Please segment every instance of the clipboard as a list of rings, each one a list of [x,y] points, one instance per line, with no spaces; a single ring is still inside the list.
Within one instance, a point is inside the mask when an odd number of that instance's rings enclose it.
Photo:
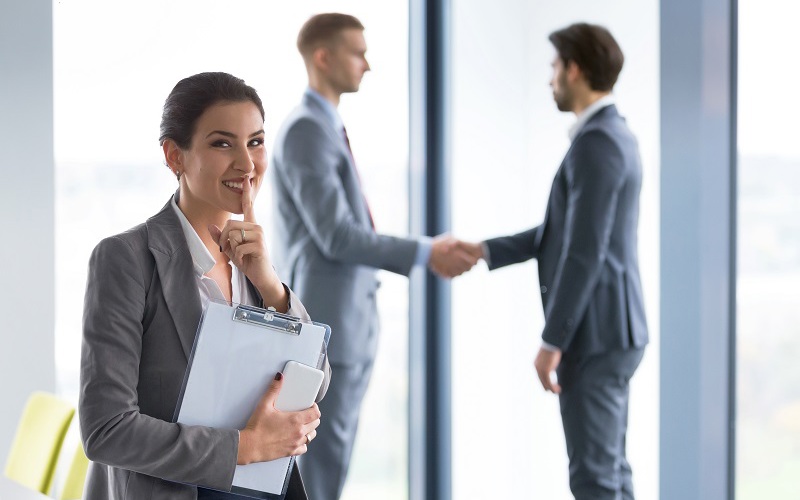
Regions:
[[[174,421],[190,425],[200,425],[219,428],[242,429],[277,372],[282,370],[287,361],[293,360],[320,369],[323,365],[331,330],[328,325],[304,320],[267,309],[250,306],[209,300],[203,313],[189,361]],[[231,493],[262,499],[282,499],[286,492],[295,457],[286,457],[271,461],[236,466]]]

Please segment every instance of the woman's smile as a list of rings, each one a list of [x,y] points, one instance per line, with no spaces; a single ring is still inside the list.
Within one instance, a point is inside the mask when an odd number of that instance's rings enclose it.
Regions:
[[[243,193],[243,182],[245,182],[246,176],[241,178],[227,180],[223,180],[222,183],[225,186],[240,195]],[[250,178],[249,180],[252,188],[254,185],[254,178]]]

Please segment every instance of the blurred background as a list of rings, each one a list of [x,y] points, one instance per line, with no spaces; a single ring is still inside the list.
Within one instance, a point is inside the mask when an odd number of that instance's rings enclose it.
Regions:
[[[137,2],[0,0],[0,12],[10,13],[0,24],[0,130],[7,139],[2,212],[12,223],[4,260],[20,271],[9,271],[1,313],[17,318],[1,329],[0,457],[5,456],[25,395],[37,384],[77,403],[82,304],[89,253],[100,239],[138,224],[161,209],[177,186],[164,163],[157,138],[162,103],[178,79],[203,71],[227,71],[256,88],[265,104],[268,148],[282,120],[300,100],[307,78],[294,42],[301,24],[314,13],[336,11],[353,14],[363,22],[371,67],[358,93],[344,96],[340,107],[379,232],[406,236],[410,226],[410,186],[413,91],[423,77],[412,70],[415,0],[305,0],[301,2],[182,0],[142,0]],[[549,85],[553,52],[546,35],[574,21],[590,21],[608,26],[626,54],[625,66],[615,90],[618,107],[639,139],[644,168],[639,247],[651,343],[632,384],[628,448],[638,499],[661,499],[662,455],[662,377],[681,377],[681,359],[666,367],[661,347],[662,266],[661,253],[672,243],[662,241],[662,169],[662,81],[682,75],[662,74],[662,41],[689,26],[665,24],[662,2],[647,0],[546,2],[538,0],[449,0],[442,11],[447,12],[445,115],[450,231],[459,238],[477,240],[527,229],[542,221],[552,178],[569,144],[567,130],[575,117],[556,111]],[[741,0],[728,3],[738,10],[735,88],[737,175],[735,210],[735,347],[728,378],[735,381],[729,456],[736,457],[729,498],[740,500],[800,498],[800,203],[800,152],[794,145],[800,106],[788,89],[800,76],[800,66],[790,62],[800,42],[795,26],[800,6],[780,0]],[[453,499],[516,498],[569,499],[567,460],[556,399],[540,390],[532,366],[543,322],[534,261],[490,274],[483,265],[451,284],[451,317],[450,481]],[[416,292],[406,279],[382,271],[380,292],[381,340],[374,376],[366,399],[344,500],[379,498],[393,500],[415,498],[410,489],[410,368],[409,295]],[[49,51],[53,100],[36,104],[51,110],[52,125],[26,119],[13,92],[20,84],[11,64]],[[28,324],[11,299],[55,305],[37,320],[45,331],[29,350],[17,326]],[[16,250],[14,223],[22,224],[30,213],[46,222],[35,230],[39,266],[26,261],[32,254]],[[40,274],[49,277],[54,296],[16,296],[13,284]],[[42,383],[14,384],[20,366],[42,366]],[[709,37],[725,35],[709,7],[696,17]],[[270,219],[269,186],[264,186],[256,203],[258,220],[266,227]],[[38,153],[54,158],[54,169],[40,174],[29,158]],[[43,46],[19,42],[19,32],[41,37]],[[18,15],[43,22],[28,26],[11,17]],[[702,94],[712,96],[720,89],[710,86]]]

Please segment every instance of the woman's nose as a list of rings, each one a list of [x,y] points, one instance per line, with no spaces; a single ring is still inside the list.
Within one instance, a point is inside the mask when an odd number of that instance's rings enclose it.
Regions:
[[[234,168],[243,172],[248,173],[254,170],[255,167],[254,162],[249,150],[245,150],[242,154],[238,155],[235,161]]]

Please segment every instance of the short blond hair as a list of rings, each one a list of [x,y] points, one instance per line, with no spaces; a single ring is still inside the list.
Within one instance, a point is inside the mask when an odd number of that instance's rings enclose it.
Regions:
[[[313,16],[305,22],[300,31],[297,40],[297,47],[303,57],[308,58],[321,45],[331,42],[343,31],[349,29],[365,30],[363,24],[355,17],[347,14],[335,13],[324,13]]]

